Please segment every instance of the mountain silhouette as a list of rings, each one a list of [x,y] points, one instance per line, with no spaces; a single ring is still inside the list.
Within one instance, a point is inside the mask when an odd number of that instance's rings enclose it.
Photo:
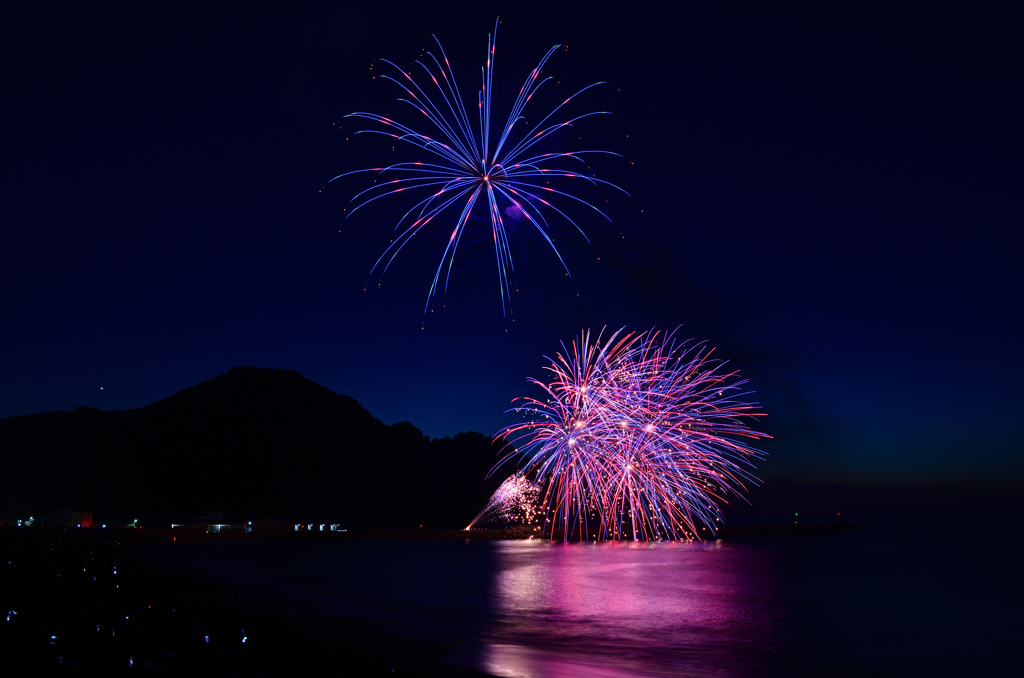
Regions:
[[[502,445],[475,431],[432,441],[407,421],[389,426],[376,419],[352,397],[337,394],[291,370],[240,367],[142,408],[109,411],[87,408],[0,419],[0,516],[38,515],[61,507],[90,511],[110,521],[138,518],[151,524],[222,512],[225,520],[293,519],[308,522],[333,522],[351,529],[457,528],[465,526],[487,500],[504,476],[484,481]]]

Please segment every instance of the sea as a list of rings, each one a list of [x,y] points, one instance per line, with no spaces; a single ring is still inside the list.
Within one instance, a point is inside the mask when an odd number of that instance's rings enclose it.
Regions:
[[[936,529],[869,529],[823,535],[781,536],[698,543],[555,543],[539,540],[366,540],[221,542],[181,545],[162,555],[227,584],[265,589],[300,611],[367,619],[389,632],[439,641],[452,647],[444,661],[505,678],[606,678],[680,676],[1024,676],[1024,552],[1018,531]]]

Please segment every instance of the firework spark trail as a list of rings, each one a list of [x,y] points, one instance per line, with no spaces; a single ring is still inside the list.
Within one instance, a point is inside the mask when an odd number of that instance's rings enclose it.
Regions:
[[[677,342],[673,334],[653,330],[638,334],[613,333],[606,342],[584,331],[548,365],[549,381],[530,380],[545,391],[545,399],[521,398],[513,411],[524,415],[524,422],[508,426],[495,436],[506,439],[511,450],[498,465],[521,455],[522,474],[544,489],[545,532],[554,539],[557,529],[564,539],[698,539],[702,530],[713,533],[723,518],[721,506],[733,498],[742,498],[747,485],[759,482],[748,470],[763,454],[746,442],[769,436],[750,429],[748,423],[763,415],[756,404],[742,401],[744,383],[735,372],[727,372],[704,343]]]
[[[436,37],[440,58],[429,51],[426,59],[415,61],[415,72],[431,84],[423,84],[391,61],[381,60],[397,73],[380,76],[403,90],[398,100],[412,107],[427,119],[437,138],[383,115],[359,111],[345,116],[370,120],[384,128],[356,131],[383,135],[423,153],[425,159],[344,173],[331,180],[362,172],[398,177],[369,187],[352,198],[357,204],[346,216],[379,199],[409,191],[427,191],[396,223],[397,235],[371,269],[385,272],[403,247],[442,214],[458,212],[429,291],[424,311],[428,310],[443,277],[446,291],[458,246],[480,201],[484,200],[494,243],[503,313],[510,298],[509,275],[514,271],[507,222],[502,216],[502,205],[514,210],[544,239],[568,273],[565,262],[554,242],[546,213],[558,214],[584,235],[577,223],[551,201],[562,198],[588,207],[607,219],[607,215],[591,203],[551,185],[552,180],[598,184],[623,190],[604,180],[580,172],[588,168],[584,156],[592,154],[619,155],[601,149],[539,153],[540,143],[585,118],[609,113],[600,110],[566,118],[559,114],[578,96],[601,82],[582,88],[544,115],[531,133],[523,129],[528,123],[523,115],[526,105],[552,77],[541,77],[544,66],[561,45],[552,46],[524,82],[507,119],[496,135],[492,112],[496,25],[494,33],[488,35],[488,50],[477,100],[479,133],[475,132],[448,58]],[[578,170],[566,167],[564,162],[579,162]]]
[[[483,509],[479,512],[465,529],[471,529],[477,524],[498,521],[506,525],[517,523],[526,525],[531,523],[535,517],[540,491],[536,485],[520,473],[515,473],[503,482],[494,493]]]

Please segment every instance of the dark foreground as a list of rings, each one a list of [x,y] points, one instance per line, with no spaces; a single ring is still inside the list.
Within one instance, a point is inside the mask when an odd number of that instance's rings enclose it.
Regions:
[[[380,532],[334,534],[212,535],[165,530],[0,528],[0,652],[6,666],[32,667],[29,675],[282,676],[328,673],[340,676],[478,676],[482,674],[447,664],[440,658],[452,648],[443,643],[391,634],[363,620],[295,612],[265,591],[216,583],[196,573],[162,562],[145,543],[201,540],[242,541],[258,539],[504,539],[525,537],[527,533],[501,530]],[[727,528],[723,537],[815,534],[856,529],[845,525],[796,525],[771,528]]]
[[[139,557],[142,532],[87,529],[8,528],[0,530],[0,651],[5,667],[31,667],[25,675],[286,676],[327,673],[339,676],[477,676],[482,675],[447,665],[439,657],[450,648],[427,641],[386,634],[367,622],[306,614],[297,615],[271,597],[252,590],[240,591]]]

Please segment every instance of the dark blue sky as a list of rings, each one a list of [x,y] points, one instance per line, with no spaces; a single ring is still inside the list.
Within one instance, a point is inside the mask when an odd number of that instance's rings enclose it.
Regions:
[[[510,420],[502,413],[560,344],[582,328],[672,328],[711,343],[750,379],[770,416],[763,476],[773,482],[871,484],[1022,480],[1021,227],[1024,223],[1021,26],[1015,15],[971,6],[923,3],[878,8],[718,3],[673,10],[606,4],[456,3],[446,9],[387,3],[328,3],[316,9],[262,4],[113,3],[35,3],[1,10],[3,238],[0,268],[0,417],[86,405],[107,409],[139,407],[239,365],[290,368],[361,403],[385,422],[408,420],[435,438],[470,429],[491,433]],[[558,221],[555,233],[573,277],[566,278],[549,248],[529,233],[513,234],[516,275],[511,318],[503,318],[488,234],[466,241],[443,306],[424,320],[422,307],[444,243],[442,228],[409,246],[382,280],[369,269],[388,243],[401,200],[343,219],[343,211],[364,180],[326,181],[339,173],[381,164],[389,154],[379,139],[344,140],[356,128],[346,112],[398,112],[394,90],[370,75],[377,57],[408,64],[438,35],[472,98],[493,20],[499,15],[496,101],[506,105],[548,46],[566,43],[546,69],[560,80],[553,102],[598,79],[610,82],[583,97],[575,111],[612,111],[578,126],[578,144],[622,153],[593,167],[632,195],[590,193],[612,216],[613,224],[576,210],[590,243]]]

